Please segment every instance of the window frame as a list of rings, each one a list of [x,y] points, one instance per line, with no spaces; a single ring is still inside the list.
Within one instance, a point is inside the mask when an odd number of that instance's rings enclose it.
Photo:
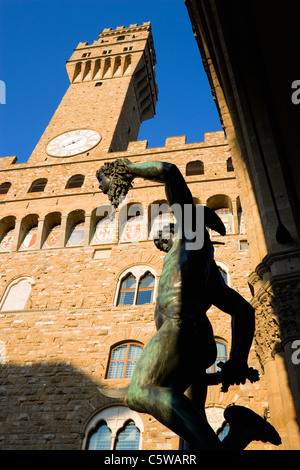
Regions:
[[[205,174],[204,167],[204,162],[201,160],[190,160],[186,165],[186,176],[190,176],[203,175]]]
[[[126,426],[129,421],[132,421],[140,433],[139,450],[143,449],[142,448],[144,429],[144,424],[140,415],[136,412],[123,405],[113,405],[96,412],[92,417],[85,429],[85,435],[81,446],[82,450],[88,450],[89,441],[91,436],[102,423],[106,424],[111,431],[111,450],[114,450],[116,445],[116,439],[119,432]]]
[[[0,184],[0,196],[4,196],[7,195],[10,189],[12,184],[8,181],[5,182]]]
[[[84,185],[85,177],[84,175],[80,174],[74,174],[76,175],[72,175],[68,180],[66,184],[65,189],[76,189],[80,188]],[[78,184],[73,186],[72,184],[74,184],[73,181],[76,183],[76,178],[81,181],[81,184],[79,186]]]
[[[27,276],[20,276],[10,282],[6,288],[0,300],[0,312],[18,311],[25,310],[26,305],[32,291],[32,287],[35,285],[35,281],[31,277]],[[23,281],[27,281],[27,282],[30,287],[30,289],[27,294],[25,302],[23,302],[23,307],[21,310],[20,308],[11,310],[7,309],[3,310],[3,306],[5,306],[7,299],[9,296],[12,287],[16,286],[18,284]]]
[[[148,271],[154,278],[153,299],[153,303],[155,302],[157,289],[157,274],[155,270],[151,267],[146,265],[136,265],[129,268],[122,272],[119,276],[115,294],[114,302],[113,305],[120,307],[125,306],[130,304],[119,304],[119,300],[121,288],[122,283],[129,274],[130,273],[135,277],[136,281],[135,293],[133,303],[129,306],[141,306],[146,304],[137,305],[138,291],[139,286],[142,279]]]
[[[44,192],[46,186],[48,182],[48,179],[46,178],[38,178],[32,182],[28,190],[28,193]],[[41,190],[41,188],[42,184],[43,186]]]
[[[117,304],[118,306],[123,305],[135,305],[136,298],[137,292],[137,281],[134,275],[130,272],[124,277],[123,277],[120,283],[119,291],[118,296]],[[120,298],[122,293],[124,293],[125,292],[132,292],[134,293],[133,298],[133,302],[131,303],[120,303]],[[127,281],[127,280],[132,277],[135,281],[134,288],[122,288],[123,283]]]
[[[232,157],[229,157],[226,161],[226,166],[227,172],[234,172],[234,168],[232,160]]]
[[[129,355],[130,347],[132,345],[139,346],[143,351],[143,344],[136,341],[127,341],[118,344],[111,348],[110,352],[107,366],[106,379],[111,380],[118,380],[129,379],[132,377],[126,377],[127,370],[128,364],[131,360],[132,361],[137,359],[128,359]],[[109,378],[112,363],[116,361],[120,361],[119,359],[117,360],[113,360],[112,357],[115,350],[125,346],[127,347],[125,358],[121,361],[124,362],[124,365],[122,377],[113,377]]]
[[[226,284],[230,287],[231,285],[231,281],[229,272],[229,268],[221,261],[217,260],[215,260],[217,267],[222,269],[226,274],[227,278],[227,280]]]
[[[113,448],[113,450],[122,450],[120,451],[129,450],[139,450],[141,437],[141,432],[133,420],[129,419],[130,420],[125,421],[122,428],[118,429],[118,430],[115,437]],[[120,435],[124,433],[129,426],[133,426],[132,425],[134,426],[137,431],[138,431],[139,435],[138,449],[125,449],[127,448],[121,449],[123,448],[118,447],[118,443],[120,443],[119,438]]]
[[[220,361],[221,358],[226,358],[227,361],[228,359],[228,344],[226,340],[222,338],[218,337],[215,337],[214,340],[216,344],[219,343],[226,347],[226,356],[217,356],[216,359],[212,365],[206,369],[206,373],[209,373],[207,374],[218,372],[214,370],[217,362]],[[211,370],[210,371],[210,372],[207,371]]]
[[[155,276],[154,276],[148,271],[146,271],[143,276],[141,276],[137,285],[136,290],[136,305],[144,305],[147,303],[153,303],[154,297],[155,280]],[[152,302],[147,302],[140,304],[138,303],[139,299],[139,296],[141,292],[146,292],[148,291],[152,291],[153,293],[153,297]],[[147,277],[149,276],[153,277],[153,287],[141,287],[142,280],[143,281]]]

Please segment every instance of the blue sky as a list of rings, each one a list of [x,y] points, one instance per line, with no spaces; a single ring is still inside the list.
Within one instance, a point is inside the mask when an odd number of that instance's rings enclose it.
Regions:
[[[185,5],[183,0],[0,0],[0,80],[4,81],[6,86],[6,104],[0,104],[0,156],[17,155],[19,163],[27,161],[59,104],[69,85],[65,64],[80,41],[93,43],[104,28],[122,26],[151,21],[157,58],[156,76],[159,92],[155,118],[141,124],[139,140],[147,139],[149,147],[164,146],[166,137],[181,135],[186,135],[188,143],[203,141],[204,133],[221,130],[220,122],[210,89]]]

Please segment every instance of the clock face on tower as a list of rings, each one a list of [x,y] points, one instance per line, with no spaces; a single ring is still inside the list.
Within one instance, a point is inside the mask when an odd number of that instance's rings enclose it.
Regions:
[[[64,157],[73,156],[87,151],[94,147],[99,143],[101,139],[101,135],[97,132],[93,130],[85,129],[78,129],[66,132],[56,137],[49,142],[46,148],[46,152],[50,155],[56,157]]]

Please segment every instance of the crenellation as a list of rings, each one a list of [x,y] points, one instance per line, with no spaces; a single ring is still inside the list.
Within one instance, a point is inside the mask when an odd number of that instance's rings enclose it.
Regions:
[[[3,169],[5,169],[12,165],[16,165],[17,160],[17,156],[7,156],[5,157],[0,157],[0,171]]]

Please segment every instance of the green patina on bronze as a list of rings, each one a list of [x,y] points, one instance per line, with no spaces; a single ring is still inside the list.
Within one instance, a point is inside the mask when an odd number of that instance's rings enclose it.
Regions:
[[[257,371],[248,367],[248,356],[254,333],[254,310],[250,304],[235,291],[225,284],[214,260],[214,251],[206,226],[225,236],[225,228],[221,220],[214,211],[204,207],[204,243],[200,250],[189,249],[183,225],[170,237],[166,237],[163,229],[155,241],[157,247],[166,252],[159,284],[154,316],[157,331],[146,346],[136,367],[127,393],[127,404],[131,409],[154,416],[160,422],[184,439],[190,449],[206,450],[223,449],[243,450],[252,440],[270,441],[277,446],[280,442],[280,437],[273,427],[250,409],[238,406],[227,407],[224,414],[231,428],[225,439],[221,442],[207,421],[205,415],[205,402],[208,383],[222,383],[223,391],[227,391],[230,385],[244,383],[247,379],[253,382],[259,379]],[[114,162],[105,165],[98,170],[97,175],[101,188],[108,196],[112,204],[117,208],[120,195],[124,197],[132,185],[132,181],[136,177],[164,184],[169,206],[178,205],[182,211],[181,225],[189,220],[193,229],[195,224],[196,210],[191,193],[179,169],[171,163],[157,161],[134,164],[124,158],[119,158]],[[232,342],[229,360],[222,367],[221,373],[213,374],[206,374],[206,369],[216,361],[216,346],[211,325],[206,314],[212,304],[232,316]],[[189,204],[191,208],[192,219],[185,219],[184,212]]]

